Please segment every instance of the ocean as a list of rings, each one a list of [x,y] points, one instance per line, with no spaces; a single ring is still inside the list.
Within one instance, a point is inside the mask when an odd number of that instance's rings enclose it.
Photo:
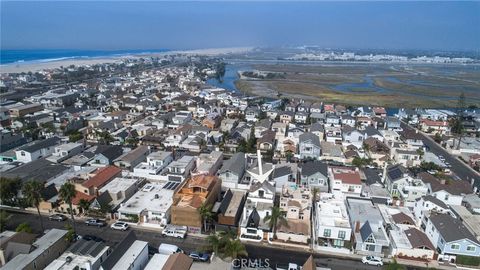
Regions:
[[[68,59],[81,59],[96,58],[109,57],[133,55],[165,52],[170,50],[164,49],[140,50],[81,50],[59,49],[43,49],[39,50],[0,50],[0,64],[5,64],[29,62],[43,62],[58,61]]]

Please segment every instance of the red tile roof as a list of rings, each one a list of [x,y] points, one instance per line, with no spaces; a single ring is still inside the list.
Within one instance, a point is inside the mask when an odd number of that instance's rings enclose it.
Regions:
[[[97,171],[96,175],[92,177],[83,183],[83,184],[86,188],[95,187],[100,187],[104,185],[111,180],[120,174],[122,170],[120,168],[113,166],[109,166],[102,168],[97,170]]]
[[[90,202],[96,197],[88,195],[84,193],[78,191],[77,190],[76,195],[72,200],[72,205],[78,205],[82,199],[87,200],[89,202]]]

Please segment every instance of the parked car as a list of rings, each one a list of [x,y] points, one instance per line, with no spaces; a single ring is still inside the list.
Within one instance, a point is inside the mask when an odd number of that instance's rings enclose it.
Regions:
[[[58,221],[64,221],[68,218],[65,215],[61,214],[54,214],[49,216],[49,220]]]
[[[185,238],[187,232],[187,228],[186,226],[182,226],[168,225],[162,232],[162,236],[168,236],[178,238]]]
[[[210,257],[210,255],[205,253],[193,252],[192,251],[189,255],[189,257],[193,259],[194,261],[198,261],[205,262],[209,261]]]
[[[362,257],[362,263],[377,266],[383,266],[383,262],[381,257],[375,256],[366,256]]]
[[[123,222],[116,222],[114,223],[110,226],[110,227],[115,230],[119,230],[126,231],[129,227],[127,223]]]
[[[161,243],[158,249],[158,251],[160,254],[169,255],[177,253],[184,253],[184,251],[177,246],[175,245],[163,243]]]
[[[99,237],[92,235],[86,235],[81,238],[87,241],[103,242],[105,242],[105,240]]]
[[[88,226],[95,226],[102,227],[106,225],[106,222],[104,220],[96,219],[89,219],[85,221],[85,224]]]

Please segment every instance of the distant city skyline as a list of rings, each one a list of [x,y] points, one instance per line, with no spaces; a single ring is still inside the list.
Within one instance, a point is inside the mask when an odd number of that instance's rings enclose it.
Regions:
[[[1,15],[1,49],[80,49],[85,50],[162,49],[185,49],[254,46],[284,46],[315,45],[326,48],[450,50],[480,51],[480,2],[282,2],[92,2],[2,2]]]

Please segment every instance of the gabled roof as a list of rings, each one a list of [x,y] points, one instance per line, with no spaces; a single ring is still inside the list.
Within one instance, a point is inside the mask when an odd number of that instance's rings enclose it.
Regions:
[[[275,187],[268,182],[269,181],[264,181],[263,183],[259,182],[257,182],[252,185],[251,186],[249,191],[252,192],[254,192],[262,188],[271,192],[271,193],[275,193]]]
[[[260,217],[256,209],[254,208],[248,218],[247,223],[247,227],[257,228],[259,225],[260,221]]]
[[[230,159],[225,161],[222,167],[218,173],[222,173],[228,171],[232,172],[240,176],[244,174],[246,161],[245,158],[245,154],[241,152],[238,152],[233,155]]]
[[[461,221],[447,214],[435,214],[430,215],[430,220],[435,227],[440,233],[446,242],[459,241],[457,240],[468,239],[473,242],[480,245],[480,244],[473,234],[467,229]]]
[[[57,195],[58,195],[58,192],[56,188],[54,183],[51,184],[43,188],[40,193],[42,198],[42,199],[46,201],[52,198]]]
[[[273,173],[273,178],[281,177],[283,176],[292,174],[292,171],[290,166],[278,166],[280,167],[275,167]]]
[[[425,201],[429,201],[444,209],[448,209],[448,206],[442,201],[431,195],[426,195],[428,196],[424,196],[423,199]],[[419,198],[418,200],[422,199],[423,198]]]
[[[45,140],[36,141],[31,144],[23,146],[18,149],[18,151],[23,151],[32,153],[44,148],[51,147],[57,144],[60,140],[60,138],[56,137],[51,137],[53,138],[43,139]]]
[[[369,136],[373,136],[376,135],[381,136],[380,132],[374,127],[373,126],[370,126],[366,127],[364,132]]]
[[[392,217],[396,224],[402,224],[415,225],[415,223],[413,219],[409,216],[402,212],[399,212],[399,213],[392,215]]]
[[[176,254],[171,254],[162,268],[162,270],[189,270],[191,267],[193,263],[193,259],[186,255],[182,253],[174,253]]]
[[[423,248],[427,248],[431,250],[435,250],[435,248],[428,238],[424,233],[419,230],[415,228],[411,228],[406,230],[405,229],[405,234],[407,237],[410,243],[414,249],[418,248],[423,249]]]
[[[395,181],[404,177],[404,174],[407,173],[407,169],[400,164],[395,164],[397,165],[392,165],[387,168],[387,176],[388,176],[390,180]]]
[[[371,236],[373,233],[372,229],[371,227],[369,221],[366,221],[360,229],[360,233],[363,241],[366,241],[370,235]]]
[[[299,141],[300,143],[304,142],[308,142],[309,141],[316,146],[321,147],[320,145],[320,141],[318,136],[310,132],[305,132],[299,136]]]
[[[101,265],[104,270],[112,270],[115,265],[130,247],[136,240],[136,236],[134,232],[135,231],[130,230],[128,233],[116,247],[113,251]]]
[[[122,147],[121,146],[111,145],[98,145],[95,151],[95,154],[101,154],[107,158],[111,161],[112,161],[122,155],[123,151]]]
[[[453,195],[469,194],[473,193],[472,187],[467,181],[461,180],[455,180],[445,181],[443,184],[440,179],[426,172],[422,172],[417,175],[425,184],[429,184],[433,192],[444,190]]]
[[[300,164],[301,168],[301,174],[304,176],[310,176],[318,172],[326,176],[328,175],[328,167],[327,163],[320,161],[310,161]]]
[[[96,175],[92,177],[83,183],[82,185],[88,188],[93,187],[100,187],[102,186],[115,177],[120,174],[122,170],[120,168],[113,166],[109,166],[102,168],[98,169]]]

